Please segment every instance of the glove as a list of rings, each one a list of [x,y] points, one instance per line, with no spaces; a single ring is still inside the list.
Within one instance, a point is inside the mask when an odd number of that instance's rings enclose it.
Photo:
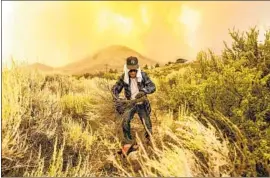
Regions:
[[[124,104],[125,103],[121,102],[121,99],[117,99],[115,102],[115,107],[117,112],[121,115],[123,114],[125,110]]]
[[[146,95],[143,91],[141,91],[134,97],[137,99],[138,99]]]

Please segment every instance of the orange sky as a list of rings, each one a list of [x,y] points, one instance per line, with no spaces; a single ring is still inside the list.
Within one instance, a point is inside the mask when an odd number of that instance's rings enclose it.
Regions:
[[[2,1],[2,11],[3,61],[6,62],[12,54],[16,60],[26,60],[30,63],[38,61],[45,64],[53,66],[60,66],[83,58],[92,54],[99,49],[115,44],[125,45],[136,50],[146,56],[162,62],[173,61],[177,57],[185,57],[189,59],[195,58],[197,52],[201,49],[211,48],[217,51],[221,50],[223,46],[222,40],[229,41],[228,29],[235,27],[239,29],[247,29],[252,26],[258,25],[260,29],[270,28],[270,2],[226,2],[222,1],[218,2],[148,2],[144,1],[120,2],[96,2],[92,1],[70,2],[58,1],[54,2],[36,1],[31,2],[7,1]]]

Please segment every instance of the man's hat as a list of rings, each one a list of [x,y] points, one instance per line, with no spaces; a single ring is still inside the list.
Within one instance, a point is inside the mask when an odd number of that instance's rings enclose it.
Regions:
[[[131,70],[132,69],[138,69],[139,68],[138,61],[137,57],[135,57],[131,56],[127,58],[126,62],[127,68]]]

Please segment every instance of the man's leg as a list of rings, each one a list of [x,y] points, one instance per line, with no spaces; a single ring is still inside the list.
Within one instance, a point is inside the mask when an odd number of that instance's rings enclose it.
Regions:
[[[142,103],[141,105],[137,105],[137,108],[138,114],[141,120],[142,124],[143,124],[146,131],[145,136],[147,138],[149,138],[149,134],[152,134],[152,124],[150,118],[151,117],[147,114],[145,106]]]
[[[123,143],[124,141],[123,145],[124,144],[132,143],[132,140],[130,128],[130,123],[133,118],[136,111],[136,108],[134,107],[131,109],[126,110],[124,114],[123,115],[122,126],[124,138]]]

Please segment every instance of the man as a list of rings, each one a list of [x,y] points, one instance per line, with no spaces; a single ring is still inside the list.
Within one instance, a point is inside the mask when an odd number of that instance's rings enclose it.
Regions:
[[[122,128],[124,137],[124,144],[129,144],[133,143],[131,134],[130,129],[130,123],[136,112],[138,114],[143,124],[146,131],[145,136],[149,140],[152,133],[152,124],[150,119],[151,107],[146,95],[154,93],[156,89],[155,85],[150,79],[145,72],[141,71],[138,62],[138,58],[131,56],[126,59],[126,63],[124,66],[124,73],[119,79],[113,87],[112,91],[116,99],[116,101],[119,100],[119,95],[124,87],[124,93],[127,100],[132,100],[139,99],[145,97],[146,99],[138,103],[130,108],[123,111],[117,107],[116,110],[121,114],[123,114]]]

